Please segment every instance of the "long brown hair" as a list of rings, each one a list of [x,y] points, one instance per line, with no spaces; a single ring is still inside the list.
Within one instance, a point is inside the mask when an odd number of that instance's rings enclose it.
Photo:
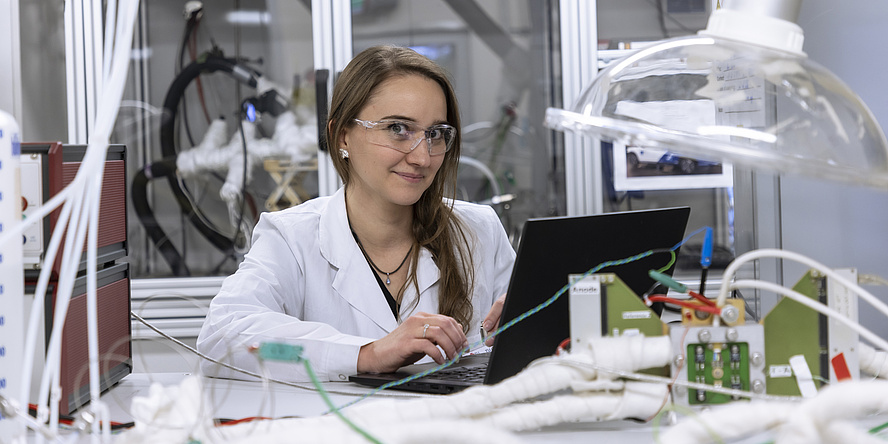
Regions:
[[[326,138],[333,164],[344,184],[348,186],[350,178],[348,160],[337,154],[343,130],[355,124],[353,120],[365,106],[380,83],[395,76],[413,74],[420,75],[439,83],[444,93],[447,109],[447,122],[457,129],[453,147],[445,153],[443,163],[429,187],[413,206],[413,232],[416,244],[430,251],[439,270],[439,313],[452,317],[463,325],[466,332],[470,325],[473,313],[471,298],[474,276],[472,257],[469,251],[469,240],[464,224],[453,212],[457,175],[461,144],[459,111],[456,97],[446,72],[434,62],[410,49],[396,46],[375,46],[362,51],[344,69],[334,87],[328,119]],[[413,255],[408,281],[419,293],[416,272],[419,255]]]

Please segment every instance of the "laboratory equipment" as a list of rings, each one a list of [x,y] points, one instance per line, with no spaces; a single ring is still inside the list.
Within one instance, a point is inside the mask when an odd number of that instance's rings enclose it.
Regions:
[[[106,152],[98,225],[97,255],[98,313],[102,320],[98,327],[98,345],[102,356],[100,384],[103,392],[133,371],[131,347],[129,265],[123,261],[128,252],[126,221],[127,196],[126,177],[126,148],[120,145],[111,145]],[[63,331],[60,375],[61,397],[60,414],[68,415],[89,401],[90,381],[86,376],[88,362],[86,297],[87,285],[85,272],[88,268],[85,247],[77,267],[78,275],[75,280]],[[22,192],[25,215],[35,215],[51,197],[57,195],[72,182],[83,162],[87,147],[83,145],[69,145],[55,143],[23,143],[21,147],[21,163],[27,166],[29,174],[22,177]],[[25,294],[37,297],[43,302],[45,331],[52,329],[61,269],[61,258],[57,257],[52,263],[44,263],[44,256],[49,247],[50,235],[58,226],[59,212],[55,212],[40,220],[31,220],[31,226],[24,231],[24,246],[28,254],[24,272]],[[45,267],[50,274],[46,294],[36,295],[39,276]],[[39,345],[41,363],[49,346],[49,336],[45,335],[45,343]]]
[[[709,161],[730,162],[755,169],[800,174],[821,178],[888,188],[888,142],[869,109],[842,81],[823,67],[807,58],[802,50],[803,32],[794,22],[801,1],[793,0],[766,3],[740,0],[726,3],[712,14],[707,28],[695,36],[671,39],[655,43],[610,65],[601,72],[569,109],[548,108],[545,122],[550,128],[579,133],[629,146],[638,145],[662,149]]]
[[[22,242],[14,239],[0,245],[0,397],[7,399],[18,399],[13,393],[21,385],[20,372],[23,361],[24,335],[23,266],[23,255]],[[0,110],[0,235],[12,227],[21,223],[22,213],[22,205],[19,176],[20,141],[18,124],[10,114]],[[6,410],[0,410],[0,441],[8,442],[22,427],[8,417]]]

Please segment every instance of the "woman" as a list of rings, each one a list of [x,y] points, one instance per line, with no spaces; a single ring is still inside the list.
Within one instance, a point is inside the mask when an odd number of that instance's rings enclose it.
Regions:
[[[253,246],[235,274],[226,279],[219,294],[213,299],[197,348],[207,354],[253,371],[260,367],[247,346],[269,340],[299,344],[321,380],[344,380],[356,372],[392,372],[427,355],[440,364],[480,338],[480,327],[492,330],[499,322],[502,303],[515,255],[492,208],[444,198],[455,189],[460,150],[459,113],[454,92],[443,70],[428,59],[407,48],[380,46],[363,51],[348,64],[334,87],[326,135],[333,161],[344,185],[333,196],[317,198],[284,211],[263,214],[254,231]],[[298,381],[308,380],[300,365],[267,362],[264,367],[274,377]],[[201,367],[206,374],[235,377],[239,375],[205,361]]]

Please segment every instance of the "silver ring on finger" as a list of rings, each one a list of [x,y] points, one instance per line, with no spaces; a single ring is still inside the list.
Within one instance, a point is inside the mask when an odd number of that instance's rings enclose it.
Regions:
[[[424,339],[426,338],[427,330],[429,329],[430,325],[431,324],[424,324],[422,334],[422,338]]]

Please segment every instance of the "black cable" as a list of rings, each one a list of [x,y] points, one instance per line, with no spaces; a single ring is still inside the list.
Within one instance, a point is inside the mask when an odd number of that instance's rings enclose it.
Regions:
[[[183,69],[171,84],[164,101],[165,118],[161,125],[160,131],[161,151],[165,162],[163,167],[157,166],[158,171],[153,171],[154,165],[145,166],[152,171],[150,176],[143,172],[133,183],[132,191],[134,203],[139,207],[139,218],[152,240],[160,251],[177,276],[186,276],[190,274],[181,256],[168,239],[166,234],[154,216],[147,199],[147,183],[155,178],[166,177],[174,197],[182,212],[199,232],[216,248],[224,252],[230,251],[233,247],[232,239],[206,223],[199,210],[192,203],[180,185],[175,173],[175,160],[178,154],[175,141],[175,133],[176,117],[179,103],[188,84],[203,73],[223,72],[255,89],[257,82],[256,73],[241,65],[236,60],[209,53],[204,59],[190,64]]]
[[[658,22],[662,33],[664,38],[669,38],[668,31],[665,22],[665,13],[663,5],[663,0],[655,0],[658,16]]]
[[[150,206],[147,193],[147,183],[155,178],[167,176],[175,174],[175,158],[169,158],[147,165],[136,173],[132,183],[131,198],[135,212],[146,231],[161,254],[176,276],[189,276],[190,272],[184,260],[160,226]]]
[[[164,109],[168,116],[160,127],[161,150],[164,158],[175,158],[178,154],[176,147],[174,134],[176,111],[186,88],[190,82],[202,74],[212,72],[224,72],[253,87],[256,87],[256,78],[248,71],[239,66],[235,60],[210,54],[202,61],[192,63],[185,67],[172,83],[164,101]],[[222,251],[228,251],[231,246],[230,238],[204,222],[204,218],[200,217],[198,208],[194,207],[179,184],[175,175],[167,176],[170,187],[182,211],[199,232],[216,248]]]
[[[179,47],[176,63],[176,70],[177,74],[182,72],[184,53],[198,20],[198,14],[193,14],[188,17],[182,40]],[[195,145],[193,137],[191,133],[190,125],[188,123],[187,102],[183,100],[182,105],[183,126],[191,146]]]

